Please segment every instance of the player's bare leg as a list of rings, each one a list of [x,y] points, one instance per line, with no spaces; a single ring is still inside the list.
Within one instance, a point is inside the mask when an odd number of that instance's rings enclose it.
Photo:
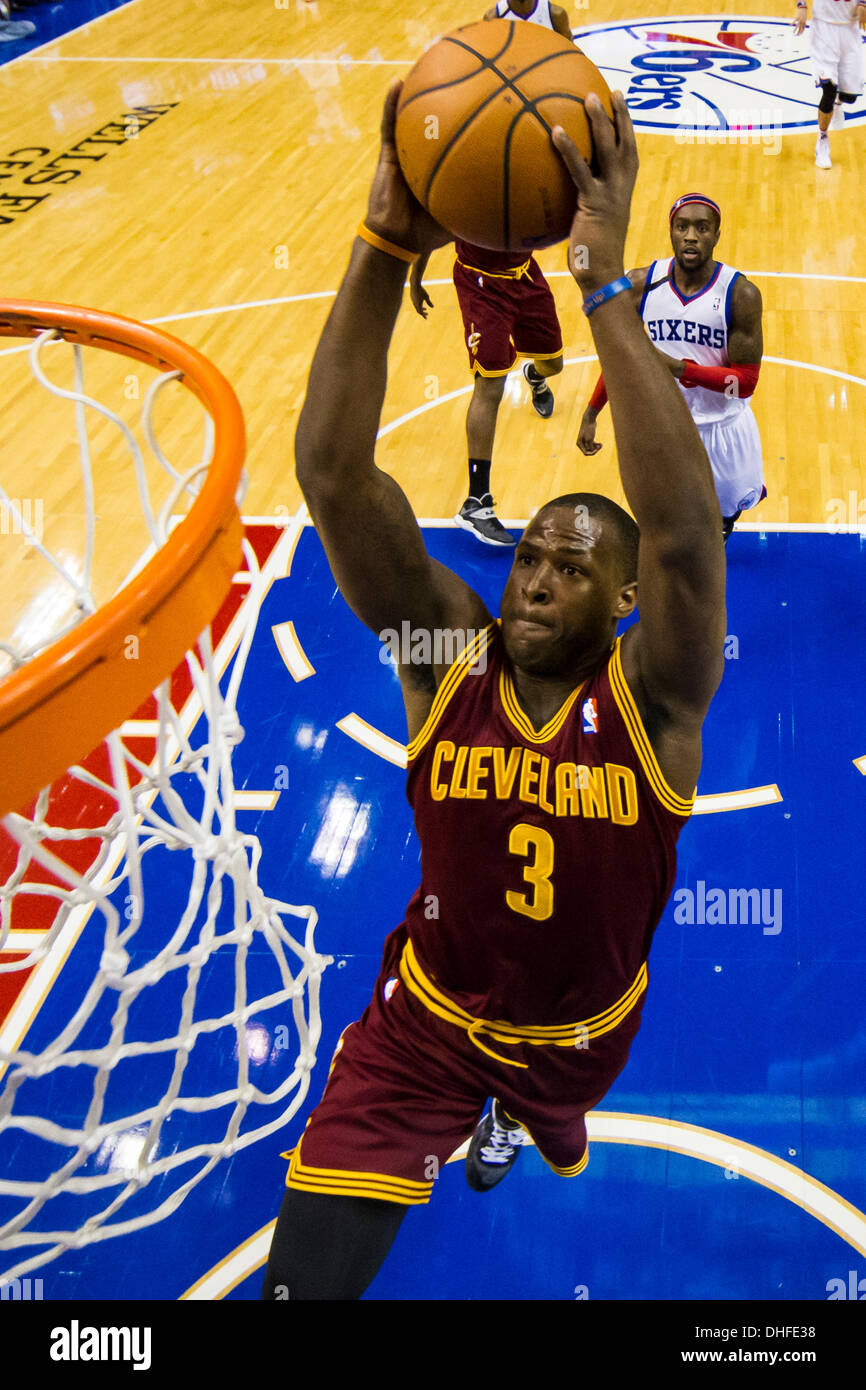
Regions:
[[[504,547],[514,546],[515,539],[494,516],[490,482],[491,459],[499,408],[504,389],[505,375],[485,376],[476,371],[474,388],[467,415],[466,426],[469,466],[469,495],[454,520],[463,529],[471,530],[482,543]]]
[[[532,391],[532,404],[537,413],[544,418],[548,418],[552,415],[554,406],[554,396],[545,379],[561,373],[563,366],[562,354],[554,358],[541,358],[525,365],[523,370],[524,376]]]
[[[469,458],[491,459],[499,408],[504,389],[505,375],[487,376],[476,373],[473,393],[467,414],[466,427]],[[473,480],[470,476],[470,494]],[[489,487],[485,486],[483,492],[489,491]]]

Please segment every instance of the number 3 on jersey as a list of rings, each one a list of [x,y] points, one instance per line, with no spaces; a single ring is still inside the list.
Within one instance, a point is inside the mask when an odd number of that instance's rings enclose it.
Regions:
[[[536,921],[546,921],[553,913],[553,886],[550,880],[554,859],[554,843],[550,834],[541,827],[520,823],[512,827],[509,838],[509,853],[522,857],[533,855],[532,862],[525,866],[523,872],[524,881],[534,890],[531,896],[510,890],[506,891],[506,902],[511,909]]]

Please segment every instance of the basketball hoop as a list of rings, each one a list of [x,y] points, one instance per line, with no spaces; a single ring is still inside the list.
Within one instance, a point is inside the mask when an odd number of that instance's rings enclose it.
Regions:
[[[91,309],[0,300],[0,335],[31,338],[30,364],[40,384],[75,411],[86,536],[80,566],[50,550],[0,484],[0,505],[54,576],[71,589],[73,616],[25,641],[0,641],[10,669],[0,686],[0,982],[18,972],[27,980],[0,1032],[0,1248],[25,1254],[0,1274],[0,1285],[45,1264],[65,1249],[137,1230],[168,1215],[222,1158],[284,1127],[305,1098],[321,1029],[318,1007],[319,976],[329,962],[314,949],[315,910],[268,898],[259,885],[261,844],[238,828],[231,753],[244,736],[237,714],[238,694],[261,600],[272,577],[244,536],[238,509],[244,450],[243,418],[232,388],[207,358],[159,329]],[[107,602],[94,600],[91,573],[99,519],[87,411],[118,428],[131,452],[148,542]],[[155,507],[143,447],[125,420],[84,390],[84,349],[130,356],[158,373],[142,404],[140,428],[166,495]],[[154,402],[169,381],[191,391],[207,413],[201,460],[182,473],[167,460],[155,435]],[[91,966],[88,988],[44,1022],[40,1005],[72,952]],[[288,1017],[296,1034],[285,1075],[271,1091],[255,1084],[254,1067]],[[76,1116],[54,1117],[45,1081],[62,1068],[66,1077],[85,1078]],[[237,1062],[230,1083],[218,1086],[197,1059],[224,1032]],[[61,339],[73,347],[74,390],[49,379],[41,360],[45,348]],[[186,881],[170,906],[148,914],[147,901],[181,862]],[[244,563],[245,596],[213,634],[210,626]],[[185,1115],[190,1134],[161,1145],[163,1125]],[[16,1178],[2,1154],[10,1134],[16,1147]],[[304,924],[297,940],[284,924],[287,915]],[[153,1000],[157,1015],[169,1036],[153,1037]],[[207,1011],[200,1004],[199,984],[207,980]],[[195,1170],[183,1180],[173,1177],[184,1164]],[[145,1199],[155,1177],[160,1200]],[[51,1223],[52,1200],[64,1219]],[[112,1219],[131,1201],[126,1220]]]
[[[203,486],[190,511],[137,578],[106,605],[0,684],[0,815],[16,809],[104,737],[168,675],[215,612],[214,595],[224,595],[241,558],[241,524],[235,496],[241,477],[244,454],[244,425],[239,403],[227,381],[203,355],[166,333],[125,318],[68,306],[0,300],[0,335],[35,337],[51,331],[69,342],[129,355],[165,373],[181,373],[180,380],[199,397],[214,424],[214,450]],[[125,658],[130,636],[139,638],[137,660]]]

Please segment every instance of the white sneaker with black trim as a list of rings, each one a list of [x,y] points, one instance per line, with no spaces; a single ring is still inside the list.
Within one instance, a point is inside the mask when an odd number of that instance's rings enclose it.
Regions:
[[[830,144],[829,139],[825,134],[821,134],[818,138],[815,149],[815,163],[818,168],[824,169],[828,169],[832,168],[832,163],[830,155]]]

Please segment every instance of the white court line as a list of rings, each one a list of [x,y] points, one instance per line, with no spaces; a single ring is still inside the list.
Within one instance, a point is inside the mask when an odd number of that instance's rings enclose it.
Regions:
[[[783,522],[763,524],[757,521],[736,523],[735,530],[763,533],[793,533],[797,532],[831,534],[855,534],[866,535],[866,523],[787,523]]]
[[[392,738],[368,723],[363,718],[352,712],[337,722],[336,727],[370,751],[398,767],[405,768],[407,764],[407,746]]]
[[[37,946],[47,933],[47,929],[26,929],[10,930],[5,939],[0,955],[10,952],[21,952],[28,955],[36,944]]]
[[[159,719],[127,719],[120,726],[118,732],[122,738],[158,738],[161,726]]]
[[[40,61],[62,63],[98,63],[127,64],[148,63],[192,64],[272,65],[291,68],[300,66],[335,65],[346,68],[361,66],[399,66],[407,69],[411,68],[416,60],[412,58],[400,60],[376,59],[355,59],[346,54],[331,58],[315,58],[183,57],[161,57],[135,56],[117,57],[46,55]]]
[[[403,424],[459,396],[469,394],[475,387],[471,384],[433,399],[403,414],[380,429],[376,439],[389,434]],[[764,356],[763,363],[790,366],[826,375],[855,384],[866,386],[866,378],[859,377],[827,367],[788,359]],[[564,359],[564,366],[574,365],[597,361],[597,354],[590,354]]]
[[[337,290],[324,290],[202,308],[149,318],[142,321],[153,326],[193,319],[317,300],[335,298]],[[745,271],[747,277],[763,278],[767,277],[847,283],[866,284],[866,276],[861,277],[834,275],[822,275],[793,272]],[[0,357],[28,351],[30,344],[29,340],[25,344],[10,348],[0,349]],[[452,285],[451,277],[425,280],[425,286]],[[545,272],[546,278],[571,278],[569,271]],[[809,364],[791,363],[815,370],[833,371],[828,368],[812,368]],[[764,361],[787,363],[787,359],[777,359],[765,357]],[[593,359],[568,359],[572,362]]]
[[[285,666],[295,681],[299,682],[316,674],[315,669],[309,660],[301,644],[292,621],[287,621],[271,627],[274,640]]]
[[[721,793],[698,795],[693,808],[693,815],[709,814],[744,809],[781,802],[783,798],[775,783],[765,786],[735,790]]]
[[[275,809],[281,794],[280,789],[254,790],[250,789],[244,790],[234,789],[234,802],[236,810],[259,810],[270,811]]]
[[[762,362],[799,368],[826,375],[855,384],[866,386],[866,378],[850,374],[831,368],[796,360],[770,356],[764,356]]]

